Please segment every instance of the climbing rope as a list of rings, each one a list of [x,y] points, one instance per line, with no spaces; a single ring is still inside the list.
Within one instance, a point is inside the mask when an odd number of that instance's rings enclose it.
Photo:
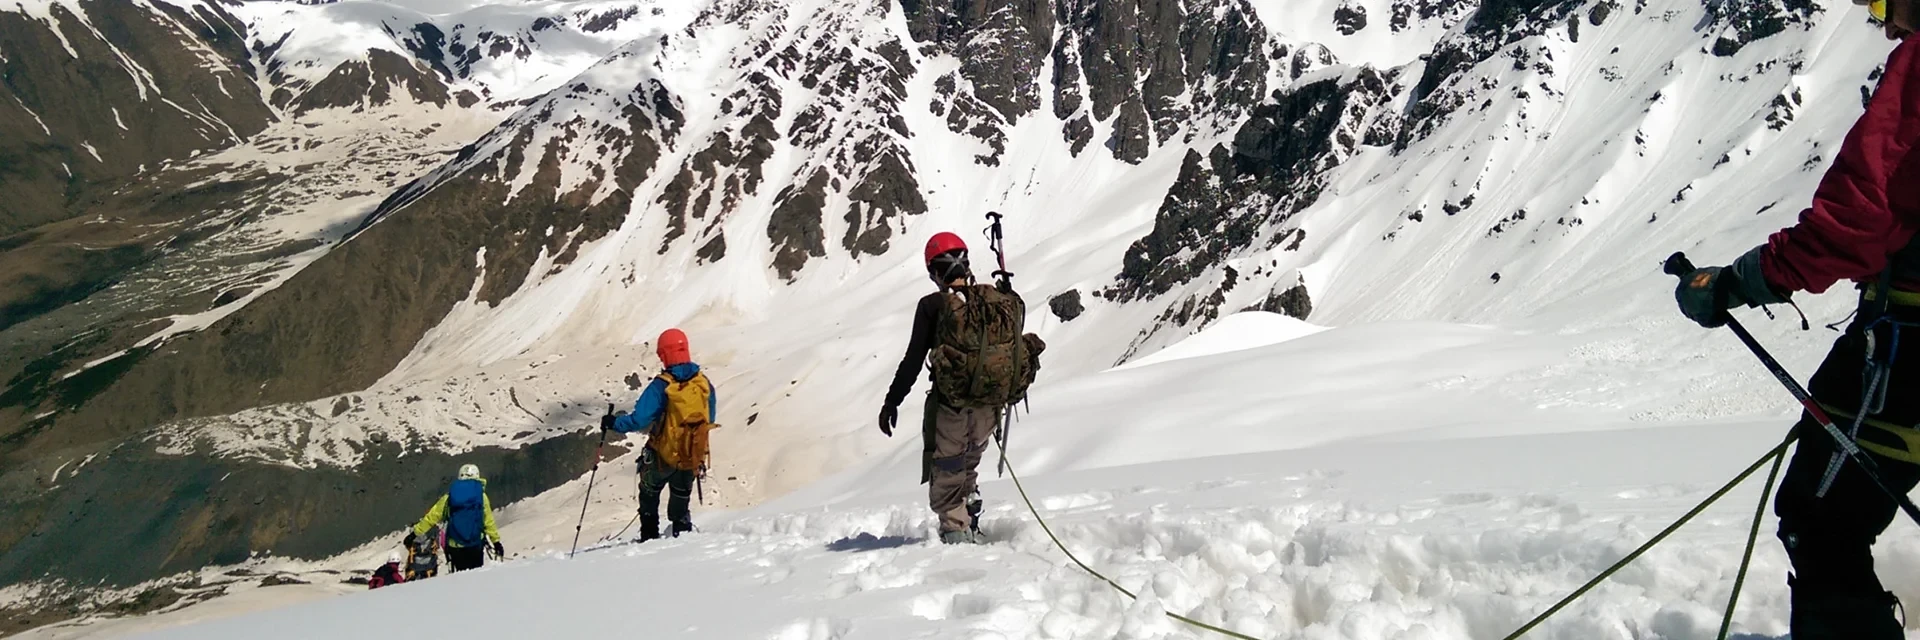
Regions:
[[[1749,568],[1762,520],[1782,464],[1785,459],[1784,449],[1780,449],[1773,454],[1773,465],[1756,507],[1751,527],[1740,565],[1718,635],[1718,640],[1727,640],[1734,612]]]
[[[1081,561],[1054,533],[1039,512],[1025,490],[1014,466],[1010,461],[1004,467],[1030,512],[1054,545],[1085,572],[1103,581],[1132,600],[1138,600],[1138,596],[1115,581]],[[1192,626],[1242,640],[1260,640],[1252,636],[1226,629],[1169,611],[1163,611],[1167,617]],[[1003,461],[1006,460],[1006,450],[1004,441],[997,441]]]
[[[1733,479],[1665,529],[1578,589],[1503,639],[1514,640],[1520,637],[1584,595],[1593,588],[1613,575],[1669,536],[1724,496],[1770,461],[1775,463],[1775,473],[1787,449],[1798,436],[1795,432]],[[1758,513],[1753,530],[1750,534],[1747,553],[1750,557],[1758,527]],[[1773,481],[1770,475],[1767,492],[1763,492],[1762,509],[1765,503],[1765,496],[1770,493]],[[1743,559],[1740,575],[1743,581],[1748,562]],[[1729,623],[1734,602],[1730,600],[1726,618]],[[1725,639],[1725,629],[1723,625],[1721,639]],[[1736,583],[1735,591],[1736,597],[1740,585]]]
[[[1773,465],[1754,517],[1732,593],[1727,606],[1718,638],[1726,640],[1740,592],[1745,580],[1756,543],[1761,520],[1787,450],[1797,438],[1797,432],[1788,437],[1723,486],[1655,536],[1566,597],[1503,639],[1515,640],[1533,629],[1637,559],[1708,508],[1769,462]],[[1138,596],[1112,579],[1083,562],[1057,537],[1026,491],[1011,461],[1005,467],[1017,491],[1032,515],[1053,544],[1083,571],[1104,582],[1130,599],[1138,600]],[[1246,634],[1226,629],[1166,610],[1166,616],[1179,622],[1241,640],[1259,640]],[[1005,442],[998,442],[1002,460],[1008,460]]]
[[[633,525],[639,518],[642,513],[642,509],[637,506],[634,517],[616,533],[600,540],[604,542],[617,539],[624,535]],[[636,489],[636,502],[638,503],[642,497],[642,489],[637,480]]]

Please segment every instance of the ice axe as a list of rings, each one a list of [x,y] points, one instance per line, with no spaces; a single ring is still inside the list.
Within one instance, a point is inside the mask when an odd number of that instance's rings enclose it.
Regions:
[[[1920,511],[1908,497],[1889,488],[1880,475],[1877,464],[1862,451],[1852,439],[1844,434],[1804,387],[1767,351],[1739,321],[1726,312],[1722,311],[1726,324],[1768,370],[1799,402],[1813,419],[1818,422],[1850,461],[1854,463],[1873,484],[1897,503],[1901,510],[1916,523],[1920,525]],[[1683,280],[1696,269],[1683,252],[1676,252],[1665,261],[1664,271]]]

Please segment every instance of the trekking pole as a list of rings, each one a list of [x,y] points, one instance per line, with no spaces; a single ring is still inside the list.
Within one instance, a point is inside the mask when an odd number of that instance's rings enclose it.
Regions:
[[[705,464],[702,465],[696,477],[696,486],[699,502],[703,506],[705,505],[704,498],[704,479],[707,473]]]
[[[1916,523],[1920,525],[1920,511],[1908,497],[1889,488],[1880,475],[1877,464],[1863,452],[1851,438],[1846,436],[1803,386],[1799,384],[1785,368],[1779,364],[1739,321],[1727,314],[1727,325],[1769,371],[1800,403],[1812,418],[1819,423],[1836,445],[1880,491],[1895,501],[1903,512]],[[1664,272],[1683,279],[1696,268],[1682,252],[1676,252],[1666,260]]]
[[[1001,454],[998,466],[998,476],[1003,477],[1007,471],[1008,461],[1005,454],[1008,442],[1012,413],[1017,405],[1010,404],[1003,408],[1000,422],[995,433],[995,438],[998,442]]]
[[[588,506],[594,481],[597,474],[597,468],[601,460],[601,454],[607,438],[607,430],[602,429],[599,442],[595,450],[592,468],[590,472],[589,481],[585,494],[581,514],[576,526],[576,536],[569,554],[569,559],[577,552],[579,539],[583,528],[584,519]],[[609,404],[607,415],[613,415],[614,405]]]
[[[985,215],[990,221],[990,225],[983,231],[989,237],[989,246],[996,257],[998,269],[992,274],[1006,290],[1012,291],[1011,279],[1014,275],[1007,267],[1004,251],[1004,235],[1002,225],[1003,215],[997,212],[990,212]],[[1004,454],[1010,430],[1011,418],[1015,405],[1010,404],[1002,409],[1001,419],[994,432],[994,437],[999,444],[1003,454],[997,468],[998,476],[1004,477],[1007,470],[1007,461]]]

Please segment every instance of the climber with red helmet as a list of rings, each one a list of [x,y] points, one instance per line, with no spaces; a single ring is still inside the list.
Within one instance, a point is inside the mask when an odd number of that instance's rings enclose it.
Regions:
[[[691,358],[688,337],[678,329],[668,329],[658,337],[656,351],[664,368],[642,392],[631,414],[623,412],[602,417],[602,429],[626,433],[647,429],[649,437],[639,464],[641,491],[639,513],[641,542],[659,538],[659,499],[662,488],[670,489],[668,516],[671,523],[670,537],[691,531],[690,502],[695,482],[706,473],[709,452],[708,433],[716,428],[717,400],[713,384]]]
[[[981,351],[1004,347],[1005,337],[1020,339],[1019,323],[1024,314],[1024,304],[1004,280],[998,287],[974,284],[965,243],[957,235],[943,231],[930,238],[924,251],[925,267],[938,290],[919,299],[907,351],[897,370],[879,417],[879,429],[889,437],[898,424],[898,411],[933,349],[940,349],[930,368],[931,386],[922,422],[923,444],[923,483],[930,485],[929,503],[939,520],[939,537],[944,544],[984,542],[979,523],[981,508],[976,472],[1007,403],[1007,391],[1021,374],[996,365],[983,365],[973,360]],[[1021,350],[1019,358],[1024,365],[1026,351]]]

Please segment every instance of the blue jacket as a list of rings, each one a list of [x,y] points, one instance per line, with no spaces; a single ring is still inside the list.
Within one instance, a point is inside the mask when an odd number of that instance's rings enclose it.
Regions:
[[[632,412],[617,418],[613,429],[624,434],[648,429],[661,415],[666,407],[666,382],[656,377],[642,393],[636,403]],[[667,368],[667,373],[677,381],[684,382],[691,379],[701,371],[699,365],[692,363],[684,363]],[[712,420],[717,414],[717,388],[709,397],[709,419]]]

